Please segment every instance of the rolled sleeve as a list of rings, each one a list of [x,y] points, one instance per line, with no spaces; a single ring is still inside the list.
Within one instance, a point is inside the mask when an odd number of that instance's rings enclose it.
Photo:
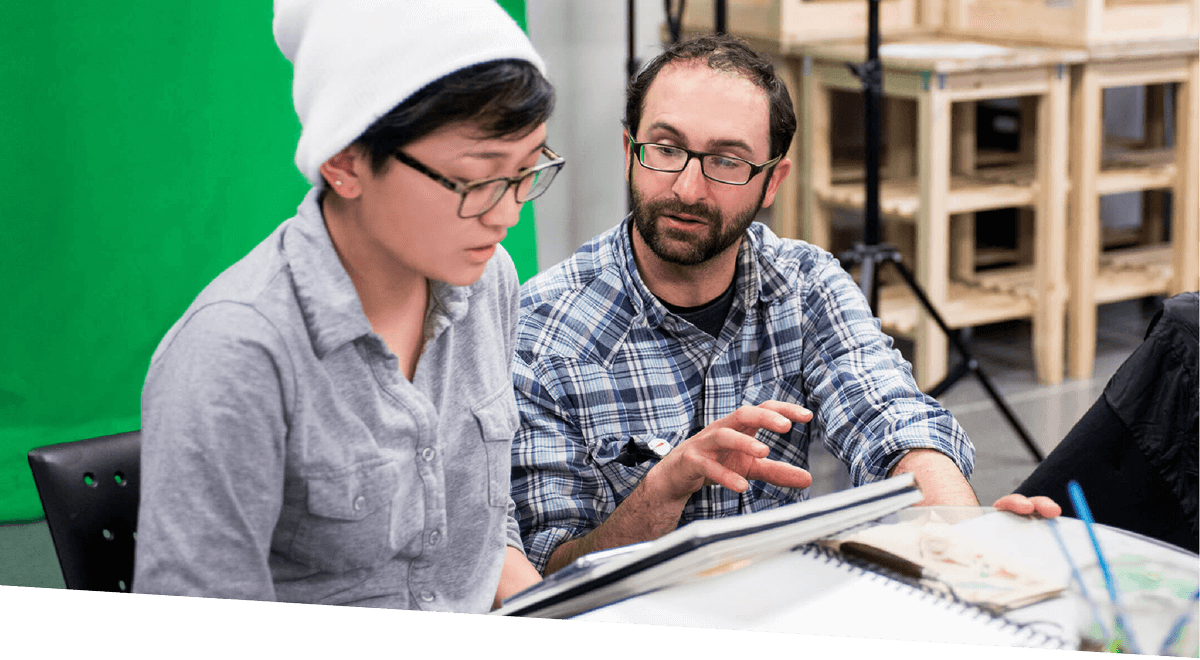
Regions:
[[[904,452],[914,449],[932,449],[949,456],[968,479],[973,469],[974,448],[954,417],[935,400],[920,391],[911,373],[911,368],[881,330],[879,321],[873,316],[862,293],[844,270],[832,258],[814,273],[802,293],[808,313],[806,335],[815,338],[806,348],[805,363],[812,366],[805,378],[818,427],[827,448],[848,466],[855,486],[882,479]]]

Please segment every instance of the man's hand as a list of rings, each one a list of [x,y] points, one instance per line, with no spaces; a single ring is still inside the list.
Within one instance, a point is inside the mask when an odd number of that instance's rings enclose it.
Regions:
[[[544,573],[548,575],[565,566],[578,557],[596,551],[656,539],[675,529],[688,498],[706,484],[715,483],[743,493],[749,486],[749,479],[763,480],[778,486],[802,488],[811,485],[812,477],[806,470],[783,462],[767,459],[768,447],[753,437],[760,428],[779,433],[790,431],[793,422],[810,422],[813,413],[800,406],[776,401],[768,401],[755,406],[744,406],[728,416],[709,425],[671,450],[646,476],[604,522],[584,536],[561,544],[550,554]]]
[[[806,470],[790,464],[766,458],[769,452],[768,447],[753,437],[760,428],[781,434],[790,431],[793,422],[809,422],[813,414],[802,406],[776,401],[767,401],[756,406],[746,406],[709,425],[671,450],[667,456],[647,474],[646,481],[654,496],[670,502],[684,502],[704,485],[718,484],[737,492],[748,490],[750,479],[761,480],[782,487],[805,488],[812,484],[812,477]]]
[[[1030,498],[1014,493],[998,499],[993,505],[994,508],[1009,511],[1021,515],[1035,514],[1044,518],[1053,518],[1061,515],[1062,509],[1054,500],[1044,496],[1035,496]]]
[[[935,451],[926,449],[914,449],[905,454],[889,472],[889,477],[908,472],[913,472],[924,495],[924,499],[916,506],[942,505],[978,506],[978,502],[966,480],[951,459]],[[993,504],[994,508],[1008,511],[1021,515],[1035,514],[1045,518],[1052,518],[1061,515],[1061,507],[1051,499],[1043,496],[1027,497],[1014,493],[999,499]]]

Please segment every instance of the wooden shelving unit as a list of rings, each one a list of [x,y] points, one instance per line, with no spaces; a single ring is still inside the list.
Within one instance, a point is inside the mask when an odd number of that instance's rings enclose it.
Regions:
[[[1110,251],[1102,253],[1098,265],[1096,277],[1096,304],[1102,304],[1168,293],[1171,289],[1173,276],[1171,261],[1171,247],[1168,243]]]
[[[1069,300],[1066,319],[1072,340],[1068,346],[1067,367],[1069,377],[1085,380],[1093,374],[1096,337],[1096,305],[1154,295],[1171,295],[1200,288],[1200,140],[1197,130],[1200,44],[1193,38],[1089,47],[1087,59],[1072,69],[1071,211],[1069,217],[1070,250],[1068,261]],[[1171,191],[1173,212],[1169,244],[1161,241],[1161,206],[1150,213],[1136,235],[1102,229],[1099,216],[1099,197],[1109,194],[1143,192],[1148,206],[1162,203],[1150,195],[1165,190]],[[1142,145],[1105,137],[1102,125],[1102,90],[1135,85],[1147,87],[1147,139]],[[1174,147],[1163,146],[1166,111],[1162,104],[1165,85],[1174,85]],[[1117,243],[1135,246],[1112,250],[1103,247]]]
[[[1035,362],[1041,382],[1057,383],[1063,375],[1065,274],[1069,65],[1083,60],[1082,52],[1022,46],[1010,47],[897,39],[883,43],[892,53],[883,52],[887,151],[881,186],[881,210],[892,231],[909,224],[910,230],[897,231],[911,244],[908,262],[932,303],[950,326],[957,328],[1020,318],[1033,319]],[[830,214],[834,208],[862,209],[865,202],[860,170],[834,162],[830,142],[830,101],[832,90],[856,90],[861,83],[846,72],[843,62],[859,59],[865,48],[861,41],[807,43],[789,48],[788,55],[800,57],[800,167],[801,204],[800,237],[827,248],[831,241]],[[994,268],[977,277],[973,213],[1010,206],[1034,209],[1035,254],[1024,287],[999,287],[992,282],[1001,275]],[[920,386],[927,389],[946,375],[948,341],[933,321],[902,288],[882,287],[879,316],[888,331],[913,337],[914,372]],[[986,98],[1030,97],[1039,136],[1027,154],[990,153],[981,161],[975,149],[975,102]]]
[[[996,290],[951,280],[948,285],[946,297],[937,308],[950,327],[956,329],[988,324],[1019,318],[1031,318],[1036,310],[1036,301],[1033,296]],[[883,329],[890,334],[915,339],[915,329],[917,325],[920,304],[907,287],[898,283],[881,287],[878,313]]]
[[[1190,37],[1197,34],[1200,5],[1196,0],[1075,0],[1048,2],[1044,0],[930,0],[930,4],[943,4],[939,29],[942,34],[974,38],[1043,44],[1063,47],[1084,48],[1105,44],[1120,44],[1142,41]]]
[[[1036,200],[1037,188],[1031,168],[1021,168],[1022,172],[1018,174],[1015,167],[1002,168],[1015,171],[1007,173],[979,171],[973,174],[954,175],[950,176],[949,195],[946,201],[947,212],[952,215],[992,209],[1034,205]],[[901,179],[884,179],[880,186],[881,213],[888,217],[915,220],[920,206],[919,180],[914,176]],[[835,183],[817,193],[820,202],[833,207],[860,209],[865,205],[865,194],[861,180],[842,183]]]
[[[1173,148],[1126,149],[1122,148],[1110,148],[1103,152],[1096,184],[1097,193],[1101,196],[1122,193],[1156,189],[1167,189],[1174,185],[1177,170]]]

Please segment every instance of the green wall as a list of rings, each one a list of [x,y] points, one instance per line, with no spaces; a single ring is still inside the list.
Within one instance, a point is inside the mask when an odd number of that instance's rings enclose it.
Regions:
[[[291,66],[275,47],[271,31],[271,3],[240,0],[193,2],[75,0],[71,2],[9,3],[0,34],[0,181],[4,182],[4,216],[0,224],[0,284],[5,292],[0,321],[0,521],[31,520],[42,516],[25,455],[33,447],[139,428],[140,392],[152,349],[202,288],[292,214],[309,186],[292,163],[299,127],[290,99]],[[505,241],[523,281],[537,271],[532,206]],[[524,25],[524,0],[499,2]]]

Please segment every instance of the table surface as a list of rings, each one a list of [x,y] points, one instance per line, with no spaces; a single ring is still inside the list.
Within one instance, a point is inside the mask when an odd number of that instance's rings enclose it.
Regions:
[[[810,617],[826,603],[829,608],[846,608],[844,587],[830,588],[814,587],[817,597],[806,592],[805,563],[798,553],[787,553],[754,563],[742,569],[638,596],[573,617],[584,621],[693,626],[697,627],[893,639],[904,641],[1006,644],[1008,636],[991,637],[991,632],[972,624],[961,629],[891,626],[876,616],[869,625],[860,619],[846,621],[844,627]],[[945,507],[962,513],[956,526],[974,540],[1067,582],[1071,571],[1047,522],[994,511],[989,508]],[[1073,602],[1065,591],[1062,596],[1004,613],[1005,620],[1028,626],[1028,630],[1063,639],[1071,649],[1078,641]],[[1199,567],[1200,558],[1175,546],[1099,524],[1098,537],[1107,558],[1114,560],[1134,555]],[[1064,517],[1055,522],[1074,561],[1081,566],[1094,562],[1094,553],[1084,525],[1076,519]]]

